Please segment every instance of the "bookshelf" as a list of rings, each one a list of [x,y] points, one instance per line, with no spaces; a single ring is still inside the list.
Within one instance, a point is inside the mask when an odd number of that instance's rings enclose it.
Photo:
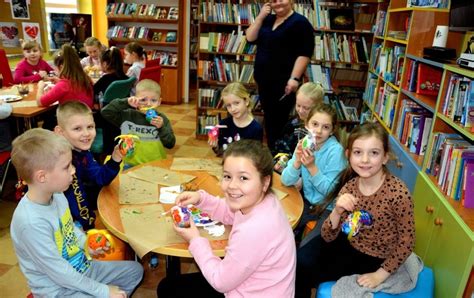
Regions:
[[[253,63],[257,46],[247,43],[245,36],[245,30],[253,21],[260,11],[260,4],[254,2],[222,3],[211,1],[204,1],[200,0],[198,14],[197,78],[197,108],[196,139],[207,139],[206,125],[216,125],[222,117],[226,117],[227,113],[220,99],[220,91],[230,82],[239,81],[251,92],[251,101],[252,113],[258,117],[262,115],[257,103],[256,85],[253,79]]]
[[[108,28],[107,37],[110,46],[115,46],[122,48],[128,43],[134,41],[139,43],[143,46],[147,53],[147,60],[160,58],[161,72],[160,85],[162,89],[162,95],[163,103],[172,104],[179,104],[182,100],[182,90],[181,86],[183,81],[184,67],[184,23],[183,17],[185,8],[183,0],[165,0],[156,5],[156,1],[141,0],[139,1],[107,1],[107,6],[106,11],[108,23]]]
[[[371,51],[373,59],[370,61],[364,102],[372,120],[379,121],[389,133],[393,151],[401,162],[402,167],[392,164],[390,170],[404,180],[412,192],[415,209],[416,242],[415,251],[435,273],[435,297],[470,297],[470,293],[464,289],[472,289],[472,270],[474,263],[474,209],[463,206],[474,199],[472,193],[469,198],[463,197],[474,184],[473,182],[463,191],[463,179],[467,177],[468,151],[474,151],[474,136],[467,116],[470,81],[474,80],[474,71],[465,70],[451,64],[436,62],[423,58],[423,48],[431,46],[437,25],[448,25],[449,11],[446,7],[407,7],[407,0],[391,0],[384,16],[386,20],[385,25],[376,32]],[[456,49],[460,53],[463,35],[459,32],[449,32],[447,47]],[[441,4],[448,2],[436,1]]]

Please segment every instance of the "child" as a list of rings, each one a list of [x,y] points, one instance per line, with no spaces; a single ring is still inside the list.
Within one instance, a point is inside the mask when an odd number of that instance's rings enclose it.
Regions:
[[[79,57],[74,49],[69,44],[64,44],[61,49],[56,55],[53,62],[59,71],[59,80],[52,88],[45,89],[46,85],[44,81],[39,81],[36,99],[39,106],[48,106],[58,101],[60,104],[70,100],[77,100],[83,102],[92,109],[93,107],[93,88],[91,80],[83,70],[79,62]]]
[[[10,126],[9,121],[4,119],[8,118],[11,114],[13,109],[11,105],[12,104],[6,103],[2,100],[0,100],[0,152],[9,151],[11,150],[11,144],[12,140]]]
[[[170,149],[174,147],[176,140],[169,119],[162,113],[156,110],[161,103],[161,89],[158,83],[152,80],[146,79],[141,81],[137,85],[137,92],[136,96],[120,99],[116,99],[103,108],[101,112],[103,118],[121,129],[121,134],[133,134],[139,136],[140,140],[136,142],[135,151],[133,155],[124,159],[126,168],[152,161],[166,158],[166,152],[164,148]],[[158,115],[148,120],[145,113],[150,109],[154,109]]]
[[[242,140],[231,144],[224,153],[223,162],[223,177],[221,185],[225,200],[211,195],[202,190],[195,192],[185,192],[177,197],[176,204],[183,206],[193,204],[210,215],[212,219],[220,221],[226,225],[232,225],[225,257],[221,259],[214,255],[207,239],[202,237],[191,219],[191,228],[174,228],[189,244],[189,249],[202,273],[181,276],[175,278],[167,277],[158,285],[158,297],[190,297],[198,293],[203,297],[219,296],[211,287],[229,297],[294,297],[295,247],[291,227],[278,199],[271,190],[272,180],[272,157],[269,150],[260,142],[253,140]]]
[[[16,84],[25,83],[37,82],[43,79],[47,79],[49,73],[54,71],[52,67],[44,60],[42,58],[41,49],[39,44],[34,40],[24,40],[21,45],[25,59],[18,63],[15,70],[14,75],[14,80]]]
[[[100,56],[102,52],[103,46],[99,40],[97,38],[93,37],[88,37],[84,42],[85,49],[88,56],[81,59],[80,61],[82,68],[84,68],[86,72],[90,69],[95,69],[100,70],[101,67]]]
[[[125,54],[125,63],[129,64],[131,65],[126,74],[129,77],[135,77],[137,83],[139,80],[141,71],[145,66],[144,60],[145,56],[145,52],[142,46],[135,42],[131,42],[126,45],[124,50]],[[131,91],[131,95],[135,95],[135,87]]]
[[[384,128],[377,123],[365,123],[351,131],[346,152],[348,156],[350,165],[343,173],[335,206],[330,215],[324,222],[320,236],[315,238],[305,246],[298,250],[297,281],[297,297],[309,297],[310,289],[323,281],[336,280],[343,276],[355,274],[363,274],[356,280],[360,286],[373,288],[380,284],[404,262],[413,250],[415,232],[413,210],[413,204],[408,190],[401,180],[389,173],[385,166],[389,159],[389,148],[388,135]],[[369,227],[361,226],[358,233],[348,240],[348,235],[340,232],[342,224],[348,220],[348,217],[353,211],[365,210],[371,215],[372,223]]]
[[[263,130],[261,126],[254,118],[249,108],[250,100],[250,95],[244,86],[240,83],[231,83],[222,90],[222,97],[224,105],[230,115],[230,116],[220,121],[219,125],[227,126],[224,128],[219,128],[219,133],[218,140],[214,140],[210,138],[208,142],[219,157],[230,143],[243,139],[252,139],[262,141],[263,137]]]
[[[10,230],[12,240],[21,269],[28,281],[28,285],[34,297],[64,297],[69,296],[124,297],[131,294],[142,278],[143,269],[138,262],[131,261],[100,262],[86,259],[85,251],[86,235],[73,224],[66,197],[61,193],[68,188],[72,181],[75,170],[71,162],[71,148],[66,139],[47,130],[36,128],[27,131],[13,141],[12,161],[20,177],[24,178],[30,188],[18,205],[13,215]]]
[[[120,164],[123,157],[116,145],[109,161],[103,165],[101,165],[95,161],[90,151],[89,151],[96,135],[95,125],[92,113],[89,107],[82,103],[77,101],[69,101],[59,106],[57,110],[57,116],[58,124],[55,128],[55,132],[65,137],[69,142],[73,148],[72,155],[73,156],[72,163],[76,170],[71,186],[64,193],[69,202],[69,206],[73,220],[85,230],[88,230],[94,227],[95,215],[93,211],[96,205],[97,193],[92,193],[92,187],[100,187],[110,184],[120,171]],[[86,185],[90,187],[86,189]]]
[[[98,98],[101,92],[102,96],[111,83],[117,80],[124,80],[128,78],[125,74],[123,70],[123,61],[122,56],[119,49],[115,47],[111,47],[110,49],[104,51],[100,56],[100,63],[102,71],[104,74],[94,85],[94,97]]]
[[[322,223],[332,209],[331,202],[323,200],[333,188],[337,180],[338,175],[346,167],[346,160],[344,154],[344,150],[334,135],[337,123],[337,115],[335,110],[330,105],[324,104],[319,104],[312,108],[307,116],[306,123],[306,127],[310,133],[314,135],[316,144],[314,148],[307,148],[303,149],[302,140],[298,143],[293,156],[282,173],[281,182],[287,186],[296,184],[301,176],[304,199],[304,209],[299,223],[295,230],[295,236],[297,241],[299,241],[306,224],[310,220],[318,220],[319,225],[315,228],[318,232]],[[317,208],[316,214],[312,214],[311,210],[315,207]]]
[[[280,153],[287,154],[290,158],[294,151],[299,140],[303,136],[297,131],[304,128],[304,124],[309,112],[315,105],[323,102],[324,90],[320,83],[308,82],[302,85],[298,90],[296,94],[296,102],[295,107],[296,115],[287,122],[282,132],[282,137],[275,142],[275,148],[273,155]],[[284,167],[277,167],[276,169],[280,174]]]

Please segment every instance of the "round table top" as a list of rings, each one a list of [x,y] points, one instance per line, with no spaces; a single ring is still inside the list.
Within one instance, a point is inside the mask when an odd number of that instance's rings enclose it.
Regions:
[[[103,187],[99,194],[97,204],[99,214],[103,223],[114,235],[127,242],[127,237],[124,231],[120,215],[120,208],[131,206],[129,205],[120,205],[118,196],[119,192],[119,177],[117,176],[110,185]],[[300,192],[294,187],[287,187],[282,185],[280,179],[280,175],[273,173],[273,185],[272,187],[288,194],[285,198],[280,201],[289,219],[290,224],[294,228],[297,224],[301,216],[303,209],[303,201]],[[223,195],[217,178],[204,171],[176,171],[196,176],[192,183],[200,189],[202,189],[213,195],[223,197]],[[154,252],[166,255],[182,257],[192,257],[188,250],[188,244],[183,239],[183,243],[169,245],[155,249]],[[218,256],[224,256],[227,244],[227,240],[209,240],[214,253]],[[172,166],[173,157],[164,160],[156,161],[141,165],[133,168],[127,171],[133,171],[143,166],[154,166],[168,169]],[[165,211],[169,210],[173,205],[163,204]]]

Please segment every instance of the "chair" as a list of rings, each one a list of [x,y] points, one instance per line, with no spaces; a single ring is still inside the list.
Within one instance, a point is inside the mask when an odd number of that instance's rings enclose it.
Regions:
[[[0,50],[0,75],[2,78],[2,86],[0,86],[1,87],[8,87],[14,84],[14,82],[11,70],[7,59],[5,50],[1,49]]]
[[[3,151],[5,152],[0,152],[0,177],[1,181],[0,188],[0,197],[1,197],[3,189],[8,173],[9,167],[10,169],[11,160],[10,155],[10,151]]]
[[[415,288],[408,292],[399,294],[391,294],[380,292],[374,293],[374,298],[429,298],[434,297],[434,276],[433,272],[431,268],[425,266],[419,274],[416,286]],[[331,288],[336,282],[332,281],[330,282],[325,282],[320,285],[317,291],[315,298],[331,298]]]
[[[130,95],[130,91],[133,87],[136,80],[136,78],[135,77],[131,77],[125,80],[118,80],[111,83],[106,90],[103,96],[103,103],[101,104],[105,105],[109,103],[114,99],[119,98],[124,98],[129,96]]]
[[[160,58],[156,58],[158,59],[147,60],[145,63],[145,67],[147,67],[145,68],[152,67],[160,66]]]
[[[141,70],[140,75],[139,81],[143,80],[144,79],[150,79],[158,83],[160,83],[161,73],[161,66],[155,66],[151,67],[146,67]]]

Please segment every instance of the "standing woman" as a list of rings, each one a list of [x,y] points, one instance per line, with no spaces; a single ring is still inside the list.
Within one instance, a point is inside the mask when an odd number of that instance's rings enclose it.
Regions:
[[[261,103],[264,110],[265,128],[269,147],[273,150],[275,141],[279,137],[295,103],[295,93],[300,83],[314,49],[313,27],[305,17],[293,11],[292,6],[292,0],[274,0],[264,4],[254,23],[246,30],[246,37],[249,42],[254,42],[258,45],[254,69],[254,78],[257,83]],[[270,14],[272,9],[276,14]]]

